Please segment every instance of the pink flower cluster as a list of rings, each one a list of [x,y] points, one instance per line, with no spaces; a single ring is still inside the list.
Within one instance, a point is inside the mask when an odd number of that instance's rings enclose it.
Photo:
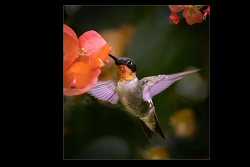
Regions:
[[[187,24],[192,25],[196,23],[200,23],[204,20],[202,19],[206,19],[207,13],[209,16],[210,8],[209,6],[206,10],[203,10],[204,14],[204,16],[199,10],[203,5],[169,5],[169,9],[171,10],[171,15],[169,16],[170,20],[170,23],[178,24],[179,20],[179,15],[178,17],[177,13],[183,10],[182,14],[183,16],[186,20]]]

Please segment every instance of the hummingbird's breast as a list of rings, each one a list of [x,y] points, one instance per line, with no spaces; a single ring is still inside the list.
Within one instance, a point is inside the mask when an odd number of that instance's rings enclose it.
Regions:
[[[129,112],[138,117],[144,117],[147,113],[149,108],[149,104],[147,101],[143,101],[142,97],[142,93],[143,91],[141,86],[137,77],[134,78],[134,79],[130,81],[126,81],[118,82],[117,87],[118,95],[120,100],[123,105]]]

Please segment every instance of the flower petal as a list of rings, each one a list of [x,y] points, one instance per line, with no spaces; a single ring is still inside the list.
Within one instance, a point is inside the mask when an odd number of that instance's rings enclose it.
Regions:
[[[203,10],[204,14],[204,15],[203,19],[207,19],[206,18],[207,13],[209,16],[210,6],[205,10]]]
[[[184,18],[186,18],[188,14],[186,10],[183,10],[182,14]]]
[[[178,24],[179,20],[179,15],[178,17],[177,12],[172,12],[171,10],[171,15],[169,16],[170,20],[170,23],[173,23]]]
[[[68,33],[63,33],[63,72],[65,72],[74,61],[76,58],[78,50],[77,42],[72,38],[73,37],[67,34]]]
[[[186,8],[182,5],[168,5],[170,10],[173,12],[179,12],[183,10],[184,9]],[[185,6],[186,6],[186,5],[185,4]]]
[[[96,57],[94,56],[97,56],[92,54],[97,53],[97,51],[103,47],[106,43],[106,42],[96,31],[92,30],[85,32],[84,34],[79,37],[79,47],[81,48],[85,48],[84,53],[90,56]]]
[[[210,10],[210,6],[205,10],[202,10],[209,15]]]
[[[99,69],[94,69],[96,70],[92,70],[91,73],[89,81],[87,85],[82,89],[73,89],[63,88],[63,94],[66,96],[70,96],[82,94],[90,90],[96,83],[98,79],[99,74],[100,76],[101,70]]]
[[[101,51],[98,50],[97,53],[93,53],[96,55],[97,55],[94,59],[94,60],[91,66],[92,69],[104,67],[102,66],[106,65],[102,62],[108,59],[109,51],[109,46],[107,42],[101,49]]]
[[[69,27],[65,24],[63,26],[63,32],[67,34],[73,38],[77,43],[77,46],[79,46],[79,44],[77,36],[75,32]]]
[[[106,43],[102,48],[102,50],[98,53],[97,57],[101,59],[103,61],[107,59],[108,59],[109,52],[110,52],[108,43]]]
[[[192,25],[196,23],[201,23],[203,20],[203,16],[201,12],[200,11],[196,11],[196,13],[188,13],[187,9],[186,11],[185,9],[183,12],[183,17],[187,19],[186,20],[187,24]]]
[[[63,86],[65,88],[71,89],[72,87],[72,83],[74,80],[74,84],[76,89],[80,89],[84,88],[88,84],[91,74],[91,70],[89,65],[82,62],[76,62],[71,65],[68,70],[64,73],[63,82],[64,83]]]
[[[101,59],[97,57],[96,57],[93,62],[91,68],[94,69],[103,67],[105,65]]]

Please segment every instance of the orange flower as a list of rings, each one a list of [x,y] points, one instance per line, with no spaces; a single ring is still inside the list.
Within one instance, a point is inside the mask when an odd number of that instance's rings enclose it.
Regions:
[[[78,39],[76,34],[71,28],[64,24],[63,27],[63,91],[64,95],[69,96],[78,95],[84,93],[88,91],[97,83],[98,77],[101,72],[100,68],[104,66],[103,60],[108,61],[108,55],[111,51],[108,44],[98,33],[92,30],[88,31],[81,35]]]

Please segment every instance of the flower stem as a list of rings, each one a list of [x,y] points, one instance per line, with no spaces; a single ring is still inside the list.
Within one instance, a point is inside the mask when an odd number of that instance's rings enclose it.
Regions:
[[[196,12],[202,8],[202,7],[206,5],[196,5],[196,7],[199,7],[194,11]]]

